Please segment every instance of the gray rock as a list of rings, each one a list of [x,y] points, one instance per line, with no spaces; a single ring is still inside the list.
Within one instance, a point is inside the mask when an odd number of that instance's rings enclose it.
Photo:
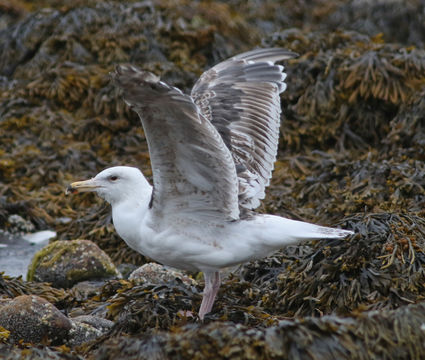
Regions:
[[[78,322],[72,322],[72,327],[69,333],[69,337],[67,343],[68,346],[78,346],[84,343],[89,341],[94,340],[104,334],[99,330],[90,325],[84,323]]]
[[[103,333],[106,332],[111,329],[114,324],[114,322],[110,320],[105,319],[101,317],[90,315],[83,315],[72,318],[73,321],[76,321],[90,325],[99,330]]]
[[[138,266],[133,264],[127,263],[122,263],[117,266],[118,269],[121,273],[124,279],[128,279],[128,278],[134,270],[135,271],[138,267]]]
[[[77,346],[89,341],[93,340],[99,337],[107,332],[114,324],[112,321],[98,317],[89,315],[82,315],[71,319],[72,323],[72,329],[70,330],[69,337],[67,344],[70,346]]]
[[[129,279],[139,284],[144,283],[151,283],[155,284],[160,283],[173,281],[177,278],[179,279],[184,283],[191,286],[196,285],[196,281],[183,273],[179,271],[167,268],[162,265],[155,263],[147,263],[137,269],[130,274]]]
[[[79,282],[72,287],[69,291],[70,294],[78,301],[85,301],[89,298],[94,296],[100,294],[102,286],[106,283],[103,281],[81,281],[83,282]]]
[[[7,220],[10,225],[11,225],[11,231],[15,233],[18,232],[22,232],[26,233],[33,232],[35,229],[34,225],[29,221],[16,214],[13,214],[9,216]]]
[[[37,343],[47,340],[54,344],[62,344],[67,337],[72,325],[71,321],[64,315],[53,305],[43,298],[33,295],[24,295],[11,299],[3,300],[0,304],[0,326],[10,331],[9,342],[16,343],[22,340],[25,342]]]
[[[55,287],[59,287],[68,288],[79,282],[87,280],[98,280],[116,278],[121,278],[121,275],[107,254],[103,251],[93,242],[86,240],[74,240],[70,241],[57,241],[50,244],[36,253],[29,267],[27,277],[28,281],[33,281],[50,282]]]

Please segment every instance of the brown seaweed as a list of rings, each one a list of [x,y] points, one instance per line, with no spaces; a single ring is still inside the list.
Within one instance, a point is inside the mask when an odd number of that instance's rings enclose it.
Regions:
[[[266,259],[246,264],[225,279],[211,315],[199,325],[194,311],[199,305],[202,284],[191,288],[178,281],[161,284],[138,284],[124,280],[110,281],[91,292],[55,289],[48,285],[0,275],[0,294],[3,298],[33,293],[50,301],[69,315],[94,314],[114,320],[116,324],[109,334],[94,344],[77,349],[55,348],[21,344],[21,348],[0,345],[10,358],[28,357],[75,358],[153,357],[276,358],[368,358],[371,354],[380,358],[424,358],[422,324],[424,320],[425,219],[425,66],[423,18],[423,1],[408,0],[401,8],[400,2],[312,1],[216,2],[212,1],[160,0],[139,2],[46,0],[35,2],[22,0],[1,2],[0,29],[0,228],[17,232],[9,216],[18,214],[37,229],[53,228],[61,239],[83,238],[95,241],[116,263],[142,264],[149,260],[127,247],[114,230],[108,205],[90,195],[68,198],[64,196],[65,185],[76,178],[88,178],[105,167],[122,164],[137,166],[151,177],[149,155],[143,131],[135,114],[127,108],[107,75],[120,62],[131,62],[162,77],[167,82],[188,91],[202,71],[229,56],[257,46],[282,46],[301,54],[286,64],[288,89],[282,96],[283,117],[282,136],[273,179],[261,211],[328,225],[354,229],[357,234],[347,240],[317,241],[283,250]]]
[[[419,359],[425,355],[423,344],[425,336],[421,326],[424,320],[424,304],[405,306],[395,310],[362,314],[355,317],[339,318],[330,315],[320,318],[307,318],[293,322],[283,320],[279,325],[263,329],[255,329],[235,324],[217,322],[206,325],[187,325],[173,332],[161,332],[154,336],[128,337],[117,337],[105,340],[97,350],[91,353],[89,358],[110,359],[123,355],[128,359],[177,358],[218,359],[310,359],[314,360],[329,359],[368,359],[372,358],[391,359]]]
[[[268,312],[290,316],[332,314],[330,313],[346,314],[357,311],[387,308],[393,309],[405,304],[416,303],[424,300],[425,257],[424,250],[425,223],[423,218],[406,214],[379,213],[348,217],[341,225],[351,227],[356,231],[356,235],[347,240],[318,241],[312,247],[286,250],[278,261],[266,260],[262,262],[245,265],[242,273],[245,279],[260,286],[264,290],[259,304]]]
[[[43,298],[48,301],[54,304],[58,304],[64,301],[68,296],[63,289],[58,289],[51,287],[48,283],[26,282],[20,278],[13,278],[3,274],[5,273],[0,273],[0,296],[4,296],[13,298],[22,295],[36,295]]]

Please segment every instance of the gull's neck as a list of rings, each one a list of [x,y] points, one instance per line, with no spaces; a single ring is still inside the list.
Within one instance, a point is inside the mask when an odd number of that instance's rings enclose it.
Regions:
[[[135,250],[139,250],[139,246],[141,239],[141,231],[144,220],[149,211],[149,205],[152,194],[152,186],[144,179],[146,183],[140,184],[121,200],[119,202],[111,203],[112,209],[112,216],[114,225],[116,230],[119,235],[129,246]]]

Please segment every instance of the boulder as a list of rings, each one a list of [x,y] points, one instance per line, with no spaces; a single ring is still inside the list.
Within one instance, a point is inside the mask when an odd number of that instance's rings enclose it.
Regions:
[[[0,304],[0,326],[9,331],[8,342],[16,343],[22,340],[25,342],[38,343],[46,341],[52,344],[62,344],[67,337],[72,325],[71,321],[64,315],[53,305],[43,298],[33,295],[22,295],[12,299],[3,300]]]
[[[79,282],[89,280],[101,280],[115,278],[121,278],[121,275],[107,254],[94,243],[87,240],[74,240],[70,241],[57,241],[50,244],[36,253],[29,267],[27,277],[28,281],[34,281],[49,282],[55,287],[68,288]]]

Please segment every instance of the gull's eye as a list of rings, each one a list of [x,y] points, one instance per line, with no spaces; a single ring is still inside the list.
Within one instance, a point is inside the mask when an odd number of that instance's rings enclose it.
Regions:
[[[116,181],[118,178],[118,176],[114,175],[110,175],[108,179],[111,181]]]

